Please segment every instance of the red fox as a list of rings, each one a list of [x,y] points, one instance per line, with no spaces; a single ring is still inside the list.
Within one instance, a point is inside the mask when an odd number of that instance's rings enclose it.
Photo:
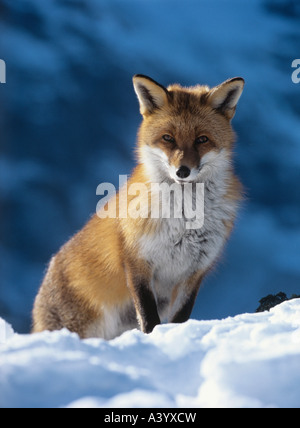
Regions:
[[[60,249],[50,262],[48,270],[35,301],[33,312],[33,332],[66,328],[79,334],[80,338],[97,337],[112,339],[128,329],[138,328],[145,333],[150,333],[160,322],[181,323],[187,321],[191,314],[202,280],[216,262],[231,232],[242,195],[242,186],[232,169],[232,155],[235,135],[230,124],[244,87],[244,80],[239,77],[231,79],[211,89],[207,86],[183,87],[177,84],[165,87],[145,75],[134,75],[133,82],[143,119],[138,135],[137,147],[138,163],[129,180],[128,184],[143,183],[148,190],[144,199],[148,215],[136,217],[116,214],[115,218],[106,217],[101,219],[95,214],[85,227]],[[200,228],[187,228],[183,207],[181,219],[172,214],[168,219],[161,216],[151,216],[152,205],[161,202],[151,187],[153,183],[167,183],[180,191],[188,184],[194,186],[190,191],[194,197],[196,183],[204,183],[204,221]],[[173,205],[182,203],[182,198],[178,203],[178,193],[174,192]],[[136,196],[128,194],[125,203],[130,204]],[[121,202],[122,192],[114,196],[116,202]],[[155,201],[150,204],[145,200],[151,197]],[[144,204],[140,196],[139,203]]]

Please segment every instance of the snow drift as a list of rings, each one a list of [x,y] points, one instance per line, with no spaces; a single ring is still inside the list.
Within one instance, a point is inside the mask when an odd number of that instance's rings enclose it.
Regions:
[[[182,325],[160,325],[148,336],[136,330],[130,331],[109,342],[99,339],[80,340],[78,336],[65,330],[51,333],[47,332],[30,336],[14,334],[6,322],[0,319],[0,407],[127,407],[131,408],[146,407],[300,407],[300,300],[296,299],[282,304],[268,312],[256,314],[245,314],[221,320],[203,321],[192,320]]]

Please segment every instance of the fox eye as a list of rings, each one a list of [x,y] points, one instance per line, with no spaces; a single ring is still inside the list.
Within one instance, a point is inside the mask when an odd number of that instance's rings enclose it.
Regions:
[[[163,135],[162,139],[167,142],[175,144],[173,143],[175,143],[175,139],[171,136],[167,134]]]
[[[197,144],[203,144],[207,142],[209,141],[207,140],[209,140],[207,136],[201,136],[197,138],[196,137],[195,144],[199,145]]]

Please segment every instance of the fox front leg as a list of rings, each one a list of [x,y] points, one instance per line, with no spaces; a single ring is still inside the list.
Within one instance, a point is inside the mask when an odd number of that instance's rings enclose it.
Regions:
[[[168,319],[169,323],[182,323],[187,321],[190,317],[197,297],[201,282],[204,276],[202,271],[194,274],[187,280],[183,283],[176,286],[173,291],[172,296]]]
[[[151,289],[151,275],[148,268],[142,263],[136,264],[126,262],[126,269],[127,285],[131,293],[134,303],[137,315],[137,317],[141,330],[145,333],[151,333],[156,325],[160,324],[160,320],[155,297]]]

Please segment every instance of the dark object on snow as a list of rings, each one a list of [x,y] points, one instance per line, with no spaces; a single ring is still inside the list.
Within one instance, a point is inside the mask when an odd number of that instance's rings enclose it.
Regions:
[[[285,293],[281,292],[276,295],[271,295],[271,294],[265,297],[259,301],[260,305],[256,311],[257,312],[261,312],[268,311],[272,308],[284,302],[284,301],[291,300],[295,298],[300,298],[300,296],[296,295],[291,295],[293,296],[289,299]]]

